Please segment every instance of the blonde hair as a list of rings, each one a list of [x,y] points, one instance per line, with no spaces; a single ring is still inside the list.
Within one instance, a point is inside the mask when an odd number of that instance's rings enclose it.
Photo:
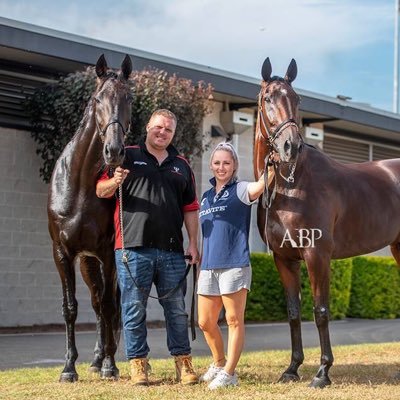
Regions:
[[[235,149],[231,143],[227,142],[220,142],[214,149],[211,154],[209,163],[210,165],[211,166],[214,155],[216,151],[225,151],[229,152],[234,162],[234,169],[232,177],[232,179],[236,179],[239,167],[239,162],[238,155]]]
[[[174,120],[175,124],[176,127],[177,123],[177,119],[176,115],[169,110],[167,109],[157,109],[157,110],[153,112],[149,120],[150,121],[155,117],[159,115]]]

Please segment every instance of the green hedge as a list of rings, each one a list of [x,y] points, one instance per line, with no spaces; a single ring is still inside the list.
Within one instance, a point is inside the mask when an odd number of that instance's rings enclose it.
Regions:
[[[390,257],[363,256],[353,258],[353,266],[352,283],[350,303],[350,308],[348,316],[362,318],[395,318],[400,316],[400,281],[399,268],[394,260]]]
[[[330,308],[331,319],[340,319],[346,317],[373,318],[393,318],[400,317],[400,269],[391,257],[381,257],[364,256],[331,261]],[[251,260],[253,275],[252,288],[248,297],[245,319],[249,321],[274,321],[287,319],[286,301],[283,289],[272,256],[262,253],[252,253]],[[301,268],[302,316],[302,320],[313,320],[313,304],[307,270],[303,262]]]
[[[347,316],[350,300],[350,296],[352,272],[352,259],[345,259],[341,260],[331,260],[330,296],[330,319],[342,319]],[[302,309],[302,320],[313,320],[313,301],[310,283],[306,266],[302,262],[301,269],[301,287]]]
[[[245,319],[251,321],[272,321],[285,320],[287,316],[285,295],[280,280],[279,275],[275,266],[272,256],[262,253],[251,253],[252,277],[252,286],[248,296]]]

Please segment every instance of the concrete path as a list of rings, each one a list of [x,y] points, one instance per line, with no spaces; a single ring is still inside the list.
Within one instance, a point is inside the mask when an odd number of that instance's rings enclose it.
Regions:
[[[42,333],[28,334],[0,334],[0,370],[41,366],[52,366],[64,363],[65,333]],[[366,343],[376,343],[400,341],[400,319],[392,320],[371,320],[350,319],[341,321],[334,321],[330,323],[331,342],[333,346],[338,345]],[[245,351],[252,351],[278,349],[290,349],[290,338],[288,323],[246,324],[246,332]],[[148,342],[151,349],[150,358],[165,358],[169,357],[166,345],[166,336],[164,328],[148,329]],[[90,362],[92,358],[95,336],[95,332],[77,332],[76,341],[79,354],[78,362]],[[302,334],[304,347],[319,347],[318,334],[314,322],[303,322],[302,327]],[[194,356],[210,354],[201,331],[197,330],[197,340],[192,343],[192,352]],[[116,357],[120,361],[125,360],[122,339]],[[225,338],[227,334],[227,327],[222,327]]]

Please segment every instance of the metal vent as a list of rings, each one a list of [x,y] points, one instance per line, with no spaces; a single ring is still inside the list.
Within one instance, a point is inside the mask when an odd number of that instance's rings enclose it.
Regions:
[[[344,163],[364,162],[369,160],[369,145],[367,144],[349,140],[332,137],[325,135],[323,146],[323,151],[337,161]]]
[[[400,158],[400,148],[395,148],[383,147],[375,145],[373,145],[373,160],[379,160],[395,158]]]
[[[26,98],[33,93],[35,89],[45,84],[56,82],[49,78],[20,73],[20,72],[9,71],[4,69],[0,69],[0,125],[22,129],[30,128],[28,117],[24,109],[23,104]]]

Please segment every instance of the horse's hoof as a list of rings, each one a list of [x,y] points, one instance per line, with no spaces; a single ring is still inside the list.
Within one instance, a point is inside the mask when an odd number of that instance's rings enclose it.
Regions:
[[[75,372],[62,372],[60,376],[59,382],[66,383],[72,383],[78,381],[78,374]]]
[[[101,368],[95,365],[90,365],[88,370],[89,374],[96,374],[96,375],[100,374],[101,370]]]
[[[279,378],[278,382],[281,383],[298,382],[300,379],[299,375],[296,373],[288,373],[286,372],[282,374],[283,375]]]
[[[113,367],[109,368],[102,368],[100,372],[100,378],[105,379],[111,379],[118,380],[119,378],[119,369],[116,367]]]
[[[324,388],[327,386],[331,385],[331,381],[328,376],[325,376],[320,378],[315,376],[309,385],[309,387],[314,388]]]

